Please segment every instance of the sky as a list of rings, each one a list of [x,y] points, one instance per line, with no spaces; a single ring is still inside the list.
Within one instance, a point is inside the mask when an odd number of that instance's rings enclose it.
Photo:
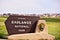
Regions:
[[[15,13],[28,14],[37,14],[48,13],[52,14],[53,13],[60,13],[60,0],[0,0],[0,14],[3,13]]]

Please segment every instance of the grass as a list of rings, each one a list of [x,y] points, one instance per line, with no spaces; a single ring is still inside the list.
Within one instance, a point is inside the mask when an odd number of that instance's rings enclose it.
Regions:
[[[7,35],[7,31],[4,23],[7,18],[3,17],[0,17],[0,38],[3,38],[3,36]]]
[[[56,38],[56,40],[60,40],[60,18],[40,18],[46,20],[46,22],[48,26],[48,30],[49,34],[54,35]],[[4,23],[7,18],[8,17],[0,17],[0,38],[3,38],[4,35],[8,35],[6,28]]]
[[[46,22],[48,26],[48,30],[49,34],[54,35],[56,38],[56,40],[60,40],[60,18],[40,18],[46,20]]]
[[[0,18],[0,22],[5,22],[6,18]]]
[[[48,22],[60,22],[60,18],[40,18],[46,20]]]
[[[56,38],[56,40],[60,40],[60,22],[47,22],[48,26],[48,30],[49,34],[54,35]]]

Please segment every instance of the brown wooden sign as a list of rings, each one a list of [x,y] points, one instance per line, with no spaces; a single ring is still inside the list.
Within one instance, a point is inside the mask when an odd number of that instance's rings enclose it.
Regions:
[[[5,22],[6,27],[9,35],[15,34],[28,33],[34,33],[35,31],[36,25],[39,18],[40,17],[32,16],[24,16],[16,15],[13,15],[9,16],[7,20]]]

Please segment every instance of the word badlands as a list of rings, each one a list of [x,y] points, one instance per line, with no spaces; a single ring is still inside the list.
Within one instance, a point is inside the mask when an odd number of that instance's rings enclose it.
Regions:
[[[11,21],[11,24],[31,24],[31,21]]]

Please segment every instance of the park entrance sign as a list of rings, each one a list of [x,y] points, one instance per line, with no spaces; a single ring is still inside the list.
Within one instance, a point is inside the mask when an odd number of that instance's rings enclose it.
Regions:
[[[39,17],[35,16],[28,16],[16,15],[12,15],[10,16],[9,16],[5,22],[6,27],[9,35],[16,34],[29,33],[34,33],[36,28],[37,21],[39,20]]]

